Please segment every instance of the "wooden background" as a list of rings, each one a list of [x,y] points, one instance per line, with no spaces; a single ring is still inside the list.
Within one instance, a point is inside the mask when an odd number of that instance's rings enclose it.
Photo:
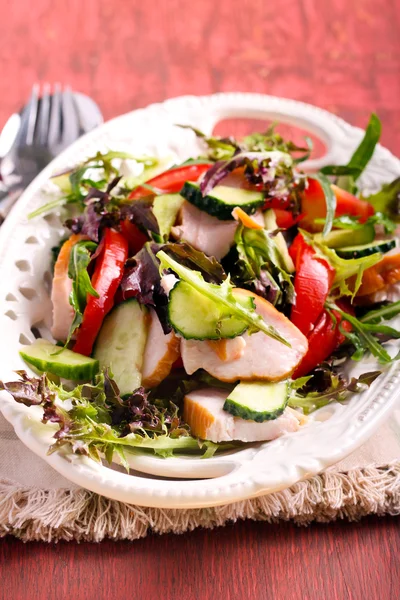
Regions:
[[[254,91],[295,98],[323,107],[362,127],[373,109],[384,122],[383,144],[400,155],[400,0],[201,0],[197,2],[182,0],[0,0],[0,124],[26,100],[34,81],[63,82],[95,98],[107,118],[173,96],[184,94],[205,94],[218,91]],[[210,532],[200,531],[181,536],[155,536],[133,543],[72,544],[23,544],[13,538],[0,541],[0,599],[13,598],[17,600],[155,598],[190,600],[304,599],[311,600],[399,598],[400,571],[398,518],[371,518],[357,524],[314,525],[305,530],[289,524],[273,525],[246,522]]]

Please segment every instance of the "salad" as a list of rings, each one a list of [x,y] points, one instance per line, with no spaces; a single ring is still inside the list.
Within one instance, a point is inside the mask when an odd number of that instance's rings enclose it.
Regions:
[[[357,378],[346,378],[342,364],[371,353],[384,368],[398,357],[387,342],[400,337],[400,332],[387,322],[400,312],[400,252],[395,234],[400,215],[400,178],[385,185],[375,194],[365,198],[358,179],[370,160],[380,136],[380,120],[373,114],[360,144],[346,165],[329,165],[314,173],[304,172],[301,164],[311,155],[310,139],[301,147],[281,137],[273,128],[241,139],[210,137],[190,127],[204,146],[201,155],[168,168],[164,159],[112,151],[97,154],[72,169],[51,178],[58,192],[29,218],[57,211],[65,223],[65,236],[52,252],[53,280],[51,295],[53,309],[52,342],[40,338],[19,352],[37,376],[18,370],[19,380],[0,384],[19,403],[43,408],[43,422],[56,426],[51,452],[67,444],[72,452],[111,462],[116,453],[128,469],[127,452],[145,452],[167,457],[182,453],[205,457],[252,442],[271,440],[305,426],[308,414],[330,402],[343,402],[351,394],[363,391],[380,375],[381,370],[368,371]]]

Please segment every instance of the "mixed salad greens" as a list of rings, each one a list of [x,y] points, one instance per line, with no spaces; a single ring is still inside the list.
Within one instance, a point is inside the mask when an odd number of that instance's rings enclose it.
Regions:
[[[273,127],[242,139],[209,137],[189,126],[204,146],[203,155],[167,168],[164,160],[153,157],[135,157],[123,152],[99,153],[69,171],[52,177],[59,191],[51,201],[30,215],[32,219],[56,209],[64,220],[66,235],[53,251],[53,336],[57,343],[41,339],[21,349],[21,356],[37,374],[37,378],[18,370],[19,380],[0,384],[19,403],[43,408],[43,422],[57,424],[52,451],[66,444],[74,452],[111,462],[115,453],[128,469],[126,452],[150,452],[166,458],[181,452],[207,457],[250,441],[270,440],[304,425],[309,413],[333,401],[343,402],[349,394],[364,391],[382,372],[376,369],[348,381],[340,367],[345,359],[359,360],[370,352],[383,367],[400,358],[386,342],[400,337],[400,331],[386,323],[400,313],[400,253],[395,232],[400,216],[400,178],[383,186],[380,192],[365,198],[358,183],[379,139],[381,127],[377,115],[372,115],[363,139],[347,165],[328,165],[315,174],[302,171],[302,164],[310,155],[313,146],[308,138],[302,148],[282,138]],[[129,165],[135,167],[136,175],[127,174]]]

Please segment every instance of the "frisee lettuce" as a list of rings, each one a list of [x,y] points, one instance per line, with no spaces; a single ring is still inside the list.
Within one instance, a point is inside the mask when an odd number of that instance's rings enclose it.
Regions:
[[[45,373],[40,377],[29,377],[25,371],[18,371],[19,381],[4,383],[0,381],[0,389],[8,391],[16,401],[27,406],[41,406],[43,410],[43,422],[56,424],[58,428],[53,437],[55,441],[49,449],[49,454],[67,445],[73,453],[87,455],[99,463],[104,455],[109,464],[117,454],[121,463],[129,470],[126,452],[150,452],[162,457],[169,457],[177,453],[195,453],[207,458],[213,455],[217,450],[235,447],[235,444],[217,444],[201,441],[191,436],[189,427],[183,423],[179,415],[177,406],[169,400],[149,402],[147,394],[143,388],[138,388],[128,397],[121,398],[117,385],[107,371],[103,372],[96,376],[93,384],[78,385],[71,392],[49,380]]]
[[[51,201],[40,207],[36,210],[28,214],[28,220],[50,212],[55,209],[61,206],[69,204],[77,205],[79,209],[84,210],[84,202],[90,189],[94,188],[101,191],[106,189],[112,179],[114,179],[119,173],[117,168],[112,164],[115,159],[126,160],[132,160],[143,165],[144,173],[153,168],[159,163],[157,158],[148,156],[138,157],[126,152],[110,150],[104,153],[99,152],[95,155],[87,159],[71,170],[55,175],[51,179],[60,189],[62,196]],[[93,178],[93,173],[97,173],[97,177]]]
[[[193,131],[197,137],[201,139],[207,147],[207,154],[209,159],[214,161],[227,160],[231,158],[238,152],[263,152],[277,150],[291,154],[300,152],[301,156],[293,159],[295,163],[299,163],[308,159],[311,153],[313,146],[312,140],[307,136],[305,136],[306,147],[299,146],[289,140],[284,140],[282,136],[274,130],[277,124],[273,123],[265,132],[259,133],[259,132],[246,136],[241,140],[230,137],[206,136],[203,132],[196,128],[189,125],[178,125],[179,127]]]
[[[337,291],[340,297],[347,295],[354,298],[361,285],[363,276],[365,270],[371,267],[380,261],[382,257],[382,253],[377,253],[356,259],[344,259],[338,256],[336,252],[317,240],[311,235],[301,229],[300,231],[307,242],[312,245],[319,255],[326,259],[336,272],[332,288],[332,291]],[[354,278],[350,288],[348,281],[350,278]]]
[[[290,392],[288,404],[291,408],[301,408],[305,414],[309,414],[315,410],[319,409],[333,401],[340,402],[346,400],[350,393],[360,393],[366,391],[381,373],[381,371],[374,371],[361,374],[357,379],[353,377],[350,381],[346,380],[343,376],[337,373],[328,365],[322,364],[313,371],[311,375],[299,378],[290,382]]]

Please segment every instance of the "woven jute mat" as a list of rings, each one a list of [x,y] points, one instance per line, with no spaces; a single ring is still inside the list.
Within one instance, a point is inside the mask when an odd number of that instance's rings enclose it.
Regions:
[[[368,514],[400,514],[400,410],[397,410],[369,441],[343,461],[321,474],[282,491],[254,499],[212,508],[182,510],[146,508],[114,501],[78,487],[66,480],[22,444],[4,418],[0,414],[0,535],[12,534],[25,541],[42,540],[50,542],[59,540],[100,541],[105,538],[134,540],[145,536],[149,533],[183,533],[199,527],[213,528],[244,519],[267,521],[291,520],[299,524],[306,525],[313,521],[326,522],[341,518],[356,520]]]

